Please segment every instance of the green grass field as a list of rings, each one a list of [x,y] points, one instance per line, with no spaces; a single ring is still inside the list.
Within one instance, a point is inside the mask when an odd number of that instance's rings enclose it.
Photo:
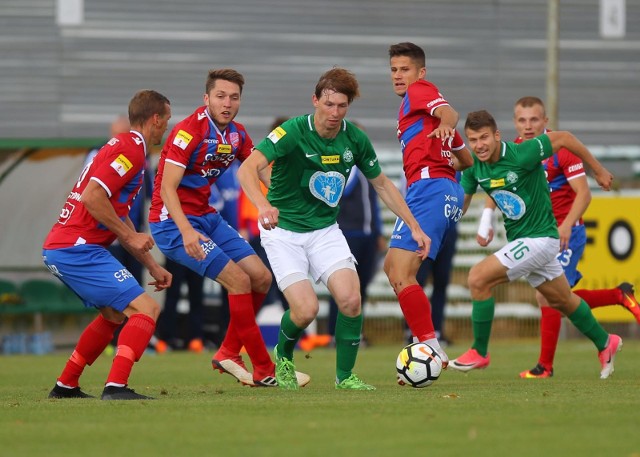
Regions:
[[[0,357],[0,456],[213,456],[456,456],[640,456],[640,438],[637,434],[640,403],[640,341],[628,338],[616,364],[616,372],[609,380],[600,380],[596,351],[587,340],[561,341],[554,378],[546,380],[520,380],[516,373],[535,364],[538,350],[536,341],[499,341],[491,345],[492,364],[487,370],[465,374],[447,370],[433,386],[419,390],[395,385],[395,358],[401,347],[372,347],[361,350],[356,371],[362,378],[378,387],[377,392],[337,392],[333,386],[335,352],[331,349],[317,350],[308,355],[297,353],[297,368],[313,377],[310,385],[296,392],[243,387],[228,376],[212,372],[209,360],[212,354],[169,353],[161,356],[146,355],[135,369],[129,383],[139,392],[158,397],[158,401],[130,402],[103,402],[99,400],[50,400],[46,397],[69,354]],[[111,361],[105,355],[86,371],[81,384],[86,392],[99,396]],[[468,346],[459,344],[448,349],[450,358],[461,354]]]

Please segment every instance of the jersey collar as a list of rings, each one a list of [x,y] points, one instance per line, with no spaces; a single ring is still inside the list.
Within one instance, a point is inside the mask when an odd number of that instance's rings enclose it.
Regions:
[[[314,124],[313,118],[313,114],[308,114],[310,115],[307,115],[308,126],[310,131],[316,131]],[[346,121],[347,120],[343,119],[342,124],[342,131],[346,131]]]

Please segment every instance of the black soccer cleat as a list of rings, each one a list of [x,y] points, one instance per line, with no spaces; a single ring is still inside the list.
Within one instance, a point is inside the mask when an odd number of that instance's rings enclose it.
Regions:
[[[94,396],[84,393],[79,387],[71,388],[60,387],[57,383],[49,393],[48,398],[60,399],[69,398],[95,398]]]
[[[101,400],[155,400],[155,398],[136,393],[133,389],[127,388],[129,387],[106,386],[103,391],[101,396]]]

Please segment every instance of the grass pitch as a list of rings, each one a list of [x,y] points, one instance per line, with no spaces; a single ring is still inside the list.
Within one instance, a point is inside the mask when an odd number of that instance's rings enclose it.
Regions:
[[[379,389],[373,392],[336,391],[333,386],[335,355],[334,349],[318,349],[310,354],[296,353],[296,368],[313,376],[310,385],[294,393],[277,389],[243,387],[228,376],[212,372],[210,354],[170,353],[161,356],[145,355],[135,368],[129,383],[136,391],[157,397],[158,401],[104,402],[96,399],[78,400],[51,400],[46,398],[69,354],[0,357],[0,456],[145,456],[415,456],[591,456],[640,456],[640,439],[636,433],[640,406],[640,341],[627,338],[616,360],[616,372],[609,380],[600,380],[595,347],[584,339],[560,342],[554,377],[546,380],[520,380],[517,373],[536,364],[538,341],[495,342],[490,346],[492,362],[488,369],[464,374],[448,370],[430,388],[414,389],[395,385],[395,359],[401,347],[372,347],[361,350],[355,372]],[[99,396],[111,362],[105,355],[85,371],[81,385],[86,392]],[[467,343],[451,347],[446,351],[452,359],[468,348]]]

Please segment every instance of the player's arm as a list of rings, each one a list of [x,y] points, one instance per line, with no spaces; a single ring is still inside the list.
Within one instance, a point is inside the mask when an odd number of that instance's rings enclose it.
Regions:
[[[583,215],[587,209],[591,201],[591,194],[586,176],[580,176],[568,181],[569,184],[575,193],[575,197],[569,212],[562,223],[558,226],[560,239],[560,249],[564,250],[568,248],[569,241],[571,234],[572,228]]]
[[[476,239],[479,245],[484,247],[490,244],[494,237],[493,216],[496,205],[494,201],[488,196],[485,198],[485,205],[480,218]]]
[[[122,245],[137,258],[143,257],[154,245],[154,241],[150,235],[136,232],[134,228],[123,221],[117,214],[110,200],[106,190],[95,180],[90,180],[82,193],[81,198],[82,203],[90,214],[94,218],[117,236]]]
[[[184,248],[188,255],[197,260],[203,260],[207,256],[201,246],[200,241],[208,242],[209,238],[194,229],[184,213],[178,196],[177,189],[184,175],[186,169],[171,162],[165,161],[161,186],[161,195],[163,202],[176,225],[182,235]]]
[[[270,169],[268,160],[260,150],[254,148],[250,156],[242,163],[237,172],[237,177],[244,192],[258,210],[258,219],[260,223],[265,229],[269,230],[277,226],[279,213],[278,209],[271,205],[262,191],[260,185],[261,178],[267,173],[270,181]],[[268,184],[263,180],[266,186]]]
[[[563,147],[569,149],[572,153],[578,157],[593,170],[597,183],[605,190],[610,190],[613,176],[591,153],[586,146],[571,133],[567,131],[554,131],[546,133],[551,143],[553,152],[556,152]]]
[[[419,249],[418,253],[422,260],[426,259],[430,249],[431,240],[424,232],[406,204],[400,192],[390,179],[381,172],[377,177],[369,180],[381,199],[391,211],[399,217],[408,225],[411,230],[413,239],[418,243]]]
[[[450,105],[442,105],[434,110],[433,116],[441,120],[437,128],[432,131],[428,136],[429,137],[441,138],[443,140],[453,137],[455,133],[455,127],[459,119],[459,115]]]
[[[469,149],[466,146],[458,150],[452,150],[452,158],[454,165],[454,169],[457,171],[462,171],[472,166],[474,164],[472,155]]]

